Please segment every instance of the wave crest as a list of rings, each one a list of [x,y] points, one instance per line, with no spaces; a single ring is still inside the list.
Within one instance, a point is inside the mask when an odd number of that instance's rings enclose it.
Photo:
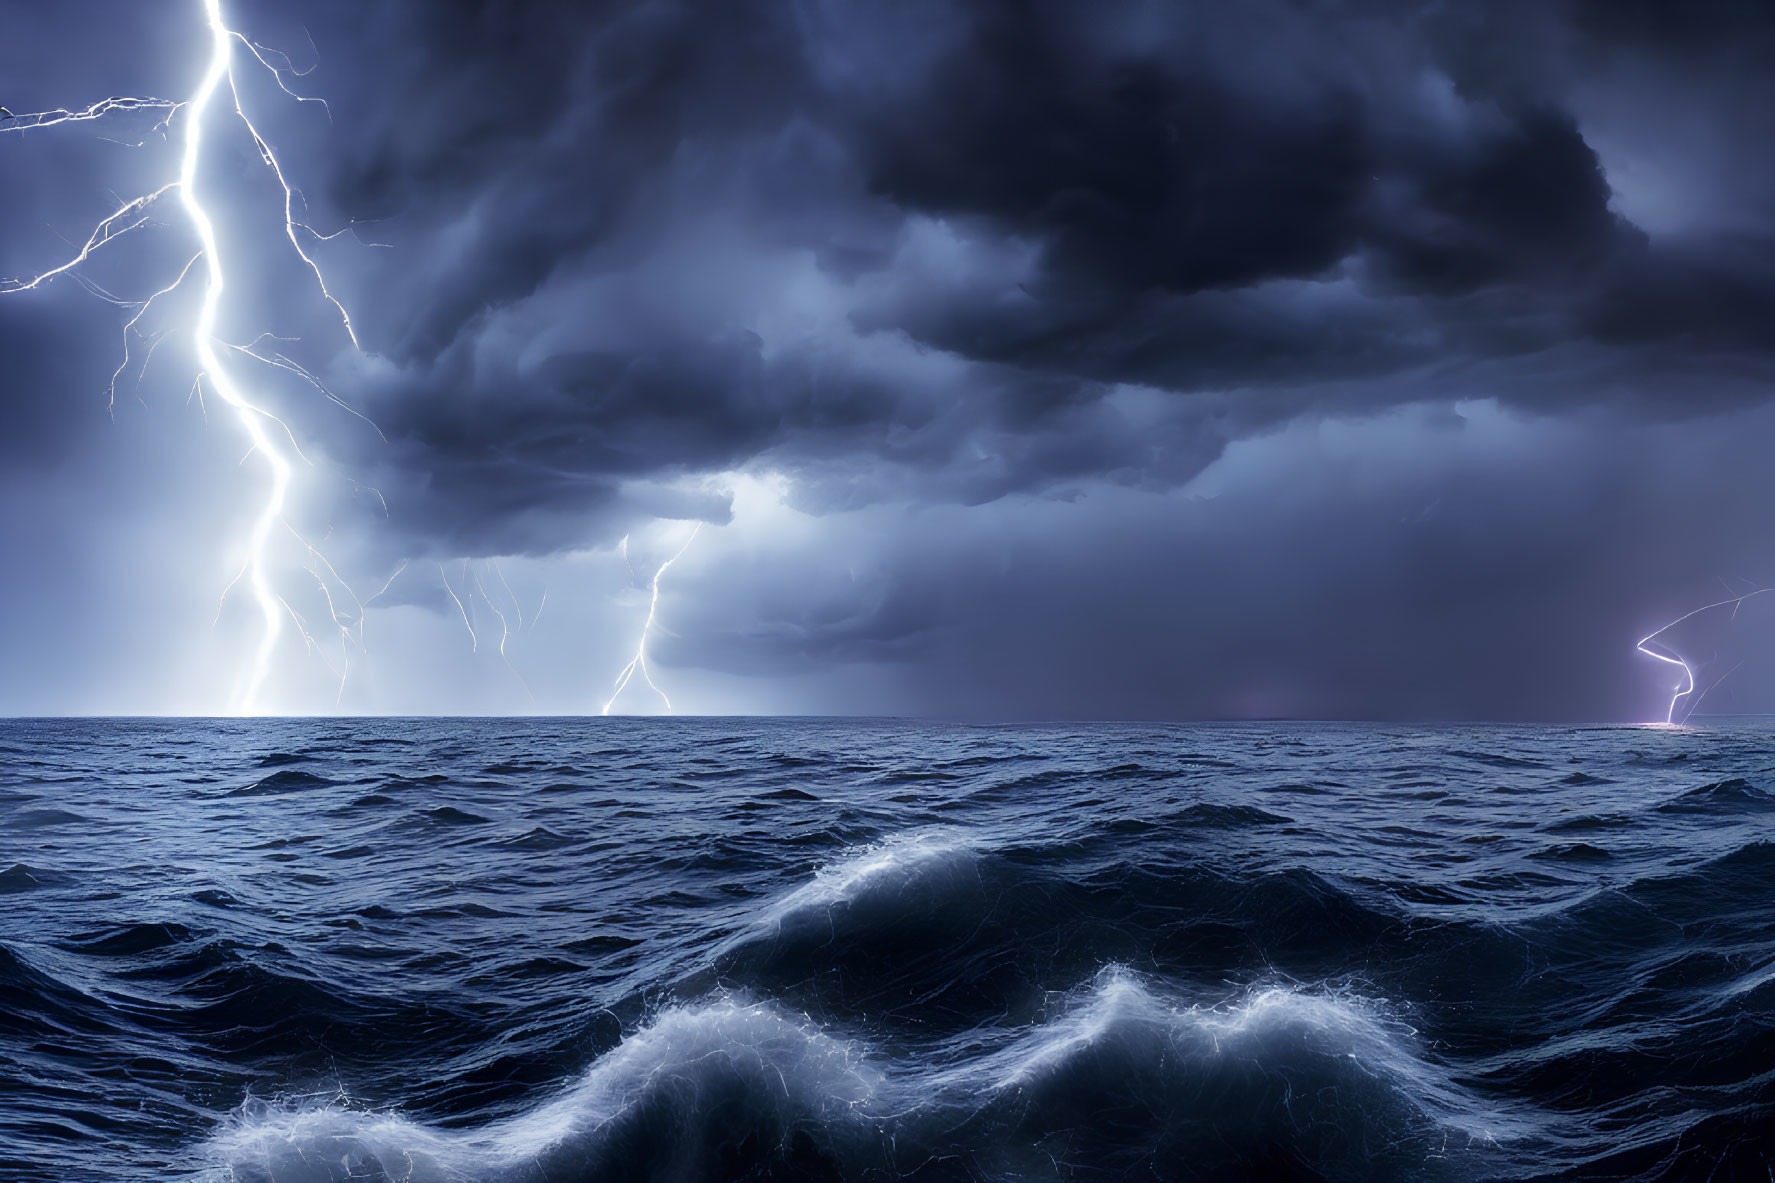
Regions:
[[[1001,1147],[1032,1146],[1030,1161],[1007,1161],[1005,1168],[1020,1172],[1061,1149],[1107,1167],[1131,1169],[1141,1161],[1187,1161],[1203,1177],[1421,1178],[1427,1162],[1455,1144],[1484,1150],[1526,1132],[1517,1120],[1490,1108],[1415,1050],[1415,1032],[1376,1002],[1348,993],[1265,986],[1222,1005],[1189,1004],[1173,998],[1122,968],[1110,968],[1071,1000],[1059,1018],[990,1055],[947,1070],[940,1085],[956,1104],[974,1104],[974,1123]]]
[[[331,1183],[350,1179],[362,1183],[449,1183],[543,1179],[736,1177],[763,1163],[823,1160],[829,1155],[822,1145],[847,1125],[878,1089],[879,1079],[850,1046],[770,1005],[722,998],[704,1007],[671,1009],[599,1061],[565,1092],[534,1110],[472,1131],[443,1130],[395,1113],[364,1112],[340,1101],[246,1107],[209,1147],[218,1183]]]

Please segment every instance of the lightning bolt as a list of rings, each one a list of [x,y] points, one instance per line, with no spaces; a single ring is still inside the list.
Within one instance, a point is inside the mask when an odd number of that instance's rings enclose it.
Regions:
[[[1762,587],[1742,595],[1725,599],[1701,606],[1669,622],[1640,640],[1636,647],[1638,651],[1666,664],[1675,666],[1682,671],[1682,680],[1673,689],[1673,695],[1667,709],[1666,724],[1673,724],[1680,705],[1696,691],[1697,683],[1694,669],[1675,649],[1658,639],[1662,634],[1701,614],[1730,606],[1735,618],[1740,607],[1747,601],[1775,590],[1770,587]],[[1685,720],[1692,715],[1700,700],[1696,698],[1684,713]],[[1708,691],[1716,686],[1739,667],[1735,665],[1732,670],[1709,686]]]
[[[267,333],[245,347],[220,340],[217,329],[228,279],[225,256],[198,180],[203,160],[205,121],[225,84],[233,112],[283,191],[284,235],[317,283],[321,297],[333,309],[354,349],[359,342],[349,315],[330,289],[318,264],[303,247],[301,234],[323,242],[352,226],[326,236],[297,218],[298,192],[244,108],[234,72],[235,46],[242,45],[285,93],[300,102],[326,103],[294,92],[284,80],[284,73],[298,74],[284,56],[251,41],[226,25],[219,0],[200,0],[208,42],[208,58],[195,92],[181,101],[150,97],[111,97],[80,110],[64,108],[19,115],[0,109],[0,132],[21,132],[142,111],[161,113],[150,134],[169,132],[176,117],[183,118],[183,145],[177,178],[121,204],[96,225],[72,258],[31,278],[0,281],[0,293],[29,292],[65,274],[108,301],[135,310],[124,326],[124,358],[110,380],[110,401],[115,406],[116,386],[132,362],[132,340],[155,301],[178,290],[201,261],[204,281],[201,303],[190,329],[199,371],[192,390],[201,402],[204,384],[229,408],[263,470],[263,497],[244,542],[245,560],[217,606],[244,580],[260,613],[261,626],[238,701],[238,712],[249,715],[270,672],[286,613],[312,648],[315,642],[301,616],[274,587],[268,551],[280,525],[292,530],[285,518],[298,461],[307,463],[290,427],[248,394],[225,363],[218,345],[299,377],[334,402],[357,414],[304,368],[281,353],[258,351]],[[119,300],[79,272],[95,253],[149,223],[158,201],[176,189],[199,249],[172,281],[142,301]],[[361,649],[363,604],[320,552],[298,534],[297,538],[313,560],[308,564],[341,636],[342,647],[355,636]],[[152,337],[142,371],[165,333]],[[336,601],[330,581],[344,590]],[[348,596],[356,612],[340,606]]]
[[[476,572],[473,577],[476,591],[494,614],[500,623],[501,631],[498,647],[499,657],[518,682],[531,702],[535,703],[535,697],[527,682],[507,654],[507,645],[513,630],[508,617],[493,597],[489,595],[480,572]],[[518,627],[522,628],[522,610],[510,590],[509,584],[505,584],[505,589],[517,609]],[[497,564],[491,565],[504,584],[503,572],[498,570]],[[490,565],[484,561],[483,568]]]
[[[677,552],[663,562],[656,570],[651,581],[649,612],[643,625],[634,656],[615,678],[613,694],[603,707],[601,714],[608,717],[614,704],[635,673],[639,672],[645,682],[663,701],[669,714],[673,709],[669,698],[651,679],[646,662],[646,644],[656,619],[661,578],[669,567],[687,551],[699,532],[702,523],[698,522]],[[627,536],[625,535],[620,546],[626,562],[628,561]]]
[[[443,564],[438,564],[441,581],[446,591],[459,610],[462,620],[471,638],[471,652],[478,652],[478,636],[471,619],[467,607],[452,586],[447,572]],[[463,562],[464,575],[466,579],[468,562],[465,558]]]
[[[163,130],[179,107],[184,104],[158,98],[113,96],[79,111],[62,108],[16,116],[0,107],[0,119],[4,119],[9,125],[3,130],[16,131],[65,123],[97,120],[114,113],[148,110],[160,110],[166,113],[154,130]]]

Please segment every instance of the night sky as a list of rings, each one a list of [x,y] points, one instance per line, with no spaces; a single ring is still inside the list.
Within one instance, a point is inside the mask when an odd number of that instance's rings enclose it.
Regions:
[[[223,337],[266,341],[339,398],[244,357],[232,372],[287,423],[305,455],[278,554],[280,592],[319,645],[286,628],[258,709],[310,713],[597,713],[640,636],[652,572],[705,523],[661,583],[649,668],[679,713],[903,713],[995,718],[1220,717],[1660,719],[1679,673],[1633,648],[1666,620],[1775,578],[1775,5],[1725,0],[1014,2],[1010,0],[725,0],[703,3],[231,0],[228,22],[301,68],[298,105],[241,49],[235,59],[242,101],[305,200],[312,252],[363,341],[356,353],[282,232],[282,194],[227,109],[212,109],[202,183],[230,260]],[[170,330],[137,380],[145,339],[107,408],[127,307],[176,277],[196,247],[175,199],[74,277],[0,297],[0,713],[224,713],[235,703],[259,618],[232,580],[264,477],[234,422],[193,387],[195,281],[156,306],[143,331]],[[207,42],[198,0],[0,0],[0,102],[17,114],[125,95],[186,96],[202,71]],[[116,203],[175,177],[184,129],[151,113],[0,135],[0,275],[27,277],[60,263]],[[1668,636],[1702,674],[1708,712],[1775,710],[1775,594],[1701,616]],[[325,565],[362,600],[401,572],[340,638],[321,595]],[[665,703],[637,680],[612,709],[657,712]]]

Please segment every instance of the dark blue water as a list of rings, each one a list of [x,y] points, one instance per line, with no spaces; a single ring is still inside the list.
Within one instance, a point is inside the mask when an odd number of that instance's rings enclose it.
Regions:
[[[0,722],[0,1177],[9,1180],[360,1180],[1765,1179],[1775,1154],[1775,731],[1760,723],[1705,730],[1206,726],[970,727],[885,722],[559,721]]]

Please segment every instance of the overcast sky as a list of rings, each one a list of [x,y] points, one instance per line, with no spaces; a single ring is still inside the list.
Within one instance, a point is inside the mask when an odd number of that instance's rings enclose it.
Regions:
[[[1692,609],[1775,581],[1775,7],[1756,0],[1127,0],[723,0],[719,3],[223,0],[235,29],[288,55],[301,105],[240,49],[240,98],[300,193],[297,217],[333,239],[301,237],[357,328],[357,351],[282,232],[282,194],[226,103],[211,109],[199,189],[216,214],[230,281],[219,334],[309,370],[338,401],[291,373],[226,350],[232,376],[286,423],[304,455],[271,572],[292,613],[256,708],[300,712],[598,712],[642,634],[653,571],[703,525],[661,582],[648,668],[679,712],[910,713],[994,717],[1272,717],[1642,720],[1661,716],[1681,672],[1634,651],[1641,636]],[[233,417],[199,386],[190,338],[202,272],[149,310],[109,407],[132,301],[168,285],[197,249],[175,194],[74,277],[0,296],[0,713],[214,713],[237,706],[261,621],[236,575],[266,478]],[[187,97],[208,56],[200,0],[1,0],[0,103],[19,114],[127,95]],[[176,178],[187,116],[150,112],[0,134],[0,276],[28,277],[59,264],[117,203]],[[1775,710],[1775,594],[1701,616],[1665,637],[1711,684],[1705,710]],[[636,678],[612,709],[657,712],[666,703]]]

